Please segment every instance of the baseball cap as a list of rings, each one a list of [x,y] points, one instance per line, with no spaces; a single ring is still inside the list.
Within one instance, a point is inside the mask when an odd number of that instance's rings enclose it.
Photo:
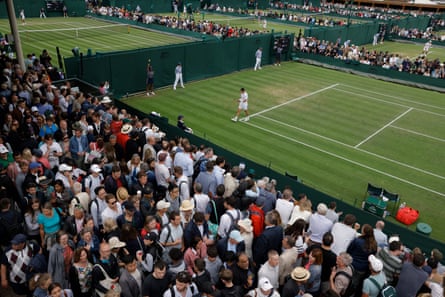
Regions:
[[[239,243],[243,241],[243,238],[238,230],[232,230],[229,235],[229,238],[234,240]]]
[[[29,166],[29,169],[32,169],[30,170],[35,169],[41,167],[40,163],[36,162],[31,162]]]
[[[4,154],[9,152],[9,151],[6,147],[6,146],[2,144],[1,146],[0,144],[0,154]]]
[[[26,242],[27,237],[25,236],[27,235],[22,234],[18,234],[16,235],[15,235],[11,241],[11,244],[15,244],[14,245]]]
[[[259,279],[258,283],[258,287],[264,291],[272,290],[273,286],[270,282],[268,278],[264,277],[263,277]]]
[[[93,164],[90,168],[91,171],[97,173],[101,172],[102,170],[99,165],[95,164]]]
[[[154,232],[149,232],[151,233],[147,233],[144,238],[145,240],[156,241],[157,241],[158,237],[156,233]]]

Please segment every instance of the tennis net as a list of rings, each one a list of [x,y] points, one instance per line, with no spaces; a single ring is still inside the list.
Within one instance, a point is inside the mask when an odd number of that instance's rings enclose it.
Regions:
[[[126,34],[130,33],[130,26],[126,24],[111,24],[109,25],[98,26],[84,27],[68,28],[50,29],[42,29],[20,30],[19,32],[22,38],[33,40],[53,40],[71,38],[92,38],[101,36],[105,35]]]

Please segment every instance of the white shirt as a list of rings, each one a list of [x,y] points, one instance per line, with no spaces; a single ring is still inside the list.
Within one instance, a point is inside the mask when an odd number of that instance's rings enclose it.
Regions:
[[[48,147],[48,146],[46,143],[40,146],[39,148],[42,152],[44,156],[47,152],[49,152],[48,157],[49,164],[50,164],[52,169],[53,168],[56,166],[59,166],[59,157],[53,154],[56,153],[61,153],[62,151],[60,144],[54,141],[53,141],[52,145]]]
[[[229,235],[227,234],[232,224],[232,220],[230,216],[226,212],[230,212],[235,220],[237,220],[237,218],[242,219],[240,211],[235,209],[231,209],[233,210],[228,210],[222,215],[220,219],[220,223],[218,227],[218,232],[217,232],[220,237],[220,238],[224,238]]]
[[[206,211],[207,206],[210,200],[209,196],[206,194],[200,193],[202,194],[196,194],[194,195],[195,205],[197,212],[200,212],[205,213]]]
[[[106,222],[104,221],[109,218],[116,220],[118,216],[122,214],[123,213],[121,205],[119,202],[116,202],[116,206],[117,210],[116,211],[107,206],[107,208],[103,211],[102,216],[102,222]]]
[[[292,202],[285,199],[277,199],[275,208],[280,214],[280,215],[282,222],[282,226],[286,226],[288,223],[292,212],[294,207],[294,205]]]
[[[338,222],[333,225],[331,232],[333,236],[333,243],[331,246],[331,251],[338,255],[342,252],[346,251],[350,243],[357,237],[357,233],[356,230],[351,227],[339,222]]]
[[[258,272],[258,279],[265,277],[269,280],[272,285],[273,285],[274,289],[278,289],[279,285],[279,265],[278,265],[274,267],[271,266],[267,260],[261,267]]]
[[[193,166],[193,161],[189,153],[183,152],[179,152],[175,154],[174,162],[174,166],[180,166],[183,170],[183,174],[188,177],[192,176],[194,171]]]

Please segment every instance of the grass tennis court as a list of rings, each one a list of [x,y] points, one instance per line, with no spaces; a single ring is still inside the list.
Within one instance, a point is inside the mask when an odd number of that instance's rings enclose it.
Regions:
[[[45,19],[33,18],[27,19],[26,25],[18,24],[24,54],[34,53],[38,56],[45,47],[48,50],[51,56],[56,57],[56,47],[59,46],[62,56],[69,57],[73,55],[71,51],[74,47],[79,47],[81,52],[86,54],[88,49],[92,49],[93,53],[98,52],[105,52],[127,50],[159,46],[178,43],[190,42],[190,38],[184,38],[136,28],[125,25],[112,25],[111,23],[89,18],[75,17],[67,19],[55,17]],[[3,34],[10,33],[10,28],[7,19],[2,19],[0,22],[0,32]]]
[[[287,171],[300,177],[304,183],[359,207],[369,181],[401,195],[401,200],[420,211],[420,220],[429,223],[433,228],[433,237],[438,238],[445,228],[436,218],[444,217],[445,211],[442,206],[445,198],[445,170],[443,166],[445,134],[445,104],[443,94],[399,85],[292,62],[287,62],[280,67],[268,66],[257,72],[248,70],[204,81],[186,83],[186,88],[175,91],[168,89],[158,90],[155,97],[136,97],[125,100],[128,104],[147,112],[156,111],[169,118],[173,125],[178,114],[184,114],[187,124],[194,129],[196,134],[239,154],[281,172]],[[233,99],[238,98],[240,87],[245,87],[249,95],[250,121],[234,123],[230,120],[238,106]]]

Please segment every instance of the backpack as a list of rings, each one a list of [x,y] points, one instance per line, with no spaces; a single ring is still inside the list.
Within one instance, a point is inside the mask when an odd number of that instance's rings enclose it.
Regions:
[[[100,212],[99,205],[97,200],[98,198],[91,200],[90,201],[88,205],[88,210],[90,214],[92,214],[91,209],[92,204],[95,203],[96,205],[96,210],[97,218],[101,217],[100,216]],[[78,199],[77,196],[76,198]]]
[[[193,184],[196,179],[200,172],[200,167],[203,161],[208,160],[203,157],[202,158],[195,162],[195,164],[193,166],[193,172],[192,179],[193,183],[192,181]]]
[[[202,296],[200,292],[199,291],[198,289],[195,293],[195,284],[193,283],[191,283],[189,287],[190,287],[192,295],[192,297],[200,297]],[[169,290],[170,290],[171,297],[176,297],[175,293],[174,288],[172,285]]]
[[[226,214],[230,217],[231,221],[231,225],[229,229],[226,233],[226,237],[229,236],[230,232],[233,230],[237,230],[239,231],[238,221],[241,219],[241,214],[240,210],[236,209],[238,215],[236,219],[235,219],[231,213],[227,211]]]
[[[349,297],[354,295],[356,290],[355,284],[353,283],[352,276],[354,274],[354,270],[352,266],[350,266],[352,270],[352,275],[350,275],[344,271],[338,271],[335,276],[334,279],[339,275],[345,276],[349,281],[347,288],[344,290],[343,294],[339,294],[343,297]]]
[[[378,297],[397,297],[397,295],[396,291],[394,287],[386,284],[387,283],[385,283],[382,288],[375,279],[370,277],[369,280],[378,288],[379,292]]]

